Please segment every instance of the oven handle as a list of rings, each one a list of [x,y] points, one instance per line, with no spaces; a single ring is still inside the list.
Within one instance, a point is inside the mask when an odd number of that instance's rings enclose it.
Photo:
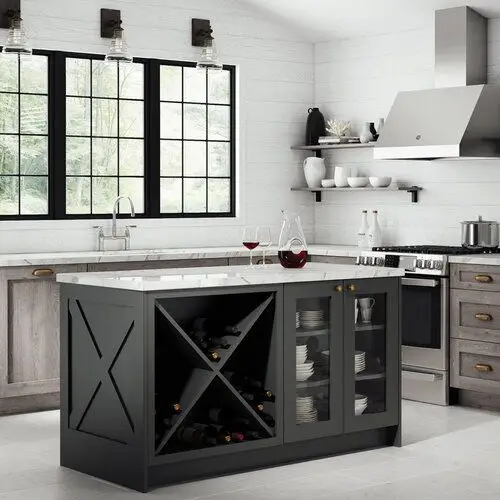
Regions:
[[[402,285],[405,286],[413,286],[420,287],[435,288],[439,286],[440,282],[437,280],[428,279],[410,278],[403,277],[402,280]]]
[[[443,374],[438,374],[426,373],[404,370],[403,368],[402,373],[402,378],[409,380],[413,380],[429,382],[435,382],[443,379]]]

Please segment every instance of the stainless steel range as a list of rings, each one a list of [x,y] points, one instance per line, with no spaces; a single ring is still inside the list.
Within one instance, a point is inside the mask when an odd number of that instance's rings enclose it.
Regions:
[[[442,405],[449,405],[449,274],[448,255],[455,255],[485,253],[499,253],[499,249],[471,249],[460,247],[432,246],[410,246],[406,247],[380,247],[363,253],[357,260],[357,265],[402,268],[407,272],[402,280],[402,332],[403,398],[423,402]]]

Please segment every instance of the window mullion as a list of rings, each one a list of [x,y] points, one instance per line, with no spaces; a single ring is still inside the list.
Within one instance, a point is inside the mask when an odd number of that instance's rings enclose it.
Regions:
[[[51,207],[52,213],[52,218],[59,219],[66,218],[66,101],[65,92],[66,84],[65,55],[60,52],[54,52],[49,58],[49,172],[51,177],[52,199]]]
[[[145,178],[146,188],[145,211],[147,217],[156,218],[160,216],[160,192],[161,188],[160,173],[161,152],[160,125],[160,66],[159,62],[155,60],[151,60],[145,66],[145,165]]]

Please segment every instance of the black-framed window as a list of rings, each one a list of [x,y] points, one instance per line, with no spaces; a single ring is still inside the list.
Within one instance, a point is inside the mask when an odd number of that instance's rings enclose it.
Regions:
[[[234,217],[236,201],[235,156],[235,68],[227,65],[222,72],[199,72],[191,62],[137,59],[130,66],[104,62],[102,56],[37,50],[32,58],[5,58],[0,63],[0,219],[85,219],[109,217],[116,195],[131,196],[139,217],[162,218]],[[1,64],[12,66],[7,73]]]
[[[48,56],[36,55],[28,59],[13,57],[0,57],[0,215],[11,216],[47,216],[49,212],[49,137],[48,118],[49,114],[48,101]]]

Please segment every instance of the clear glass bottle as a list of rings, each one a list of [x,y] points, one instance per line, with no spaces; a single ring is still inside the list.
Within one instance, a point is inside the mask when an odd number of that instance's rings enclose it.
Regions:
[[[378,211],[374,210],[373,213],[373,218],[372,222],[368,231],[368,241],[369,247],[373,248],[374,247],[378,247],[382,245],[382,231],[379,224],[378,219]]]
[[[279,240],[278,255],[281,265],[285,268],[301,268],[306,265],[308,258],[308,252],[307,245],[299,215],[289,215],[283,211],[283,222]]]
[[[368,210],[362,210],[361,224],[358,230],[357,237],[357,242],[358,248],[368,248],[368,242],[367,240],[369,228],[368,221]]]

